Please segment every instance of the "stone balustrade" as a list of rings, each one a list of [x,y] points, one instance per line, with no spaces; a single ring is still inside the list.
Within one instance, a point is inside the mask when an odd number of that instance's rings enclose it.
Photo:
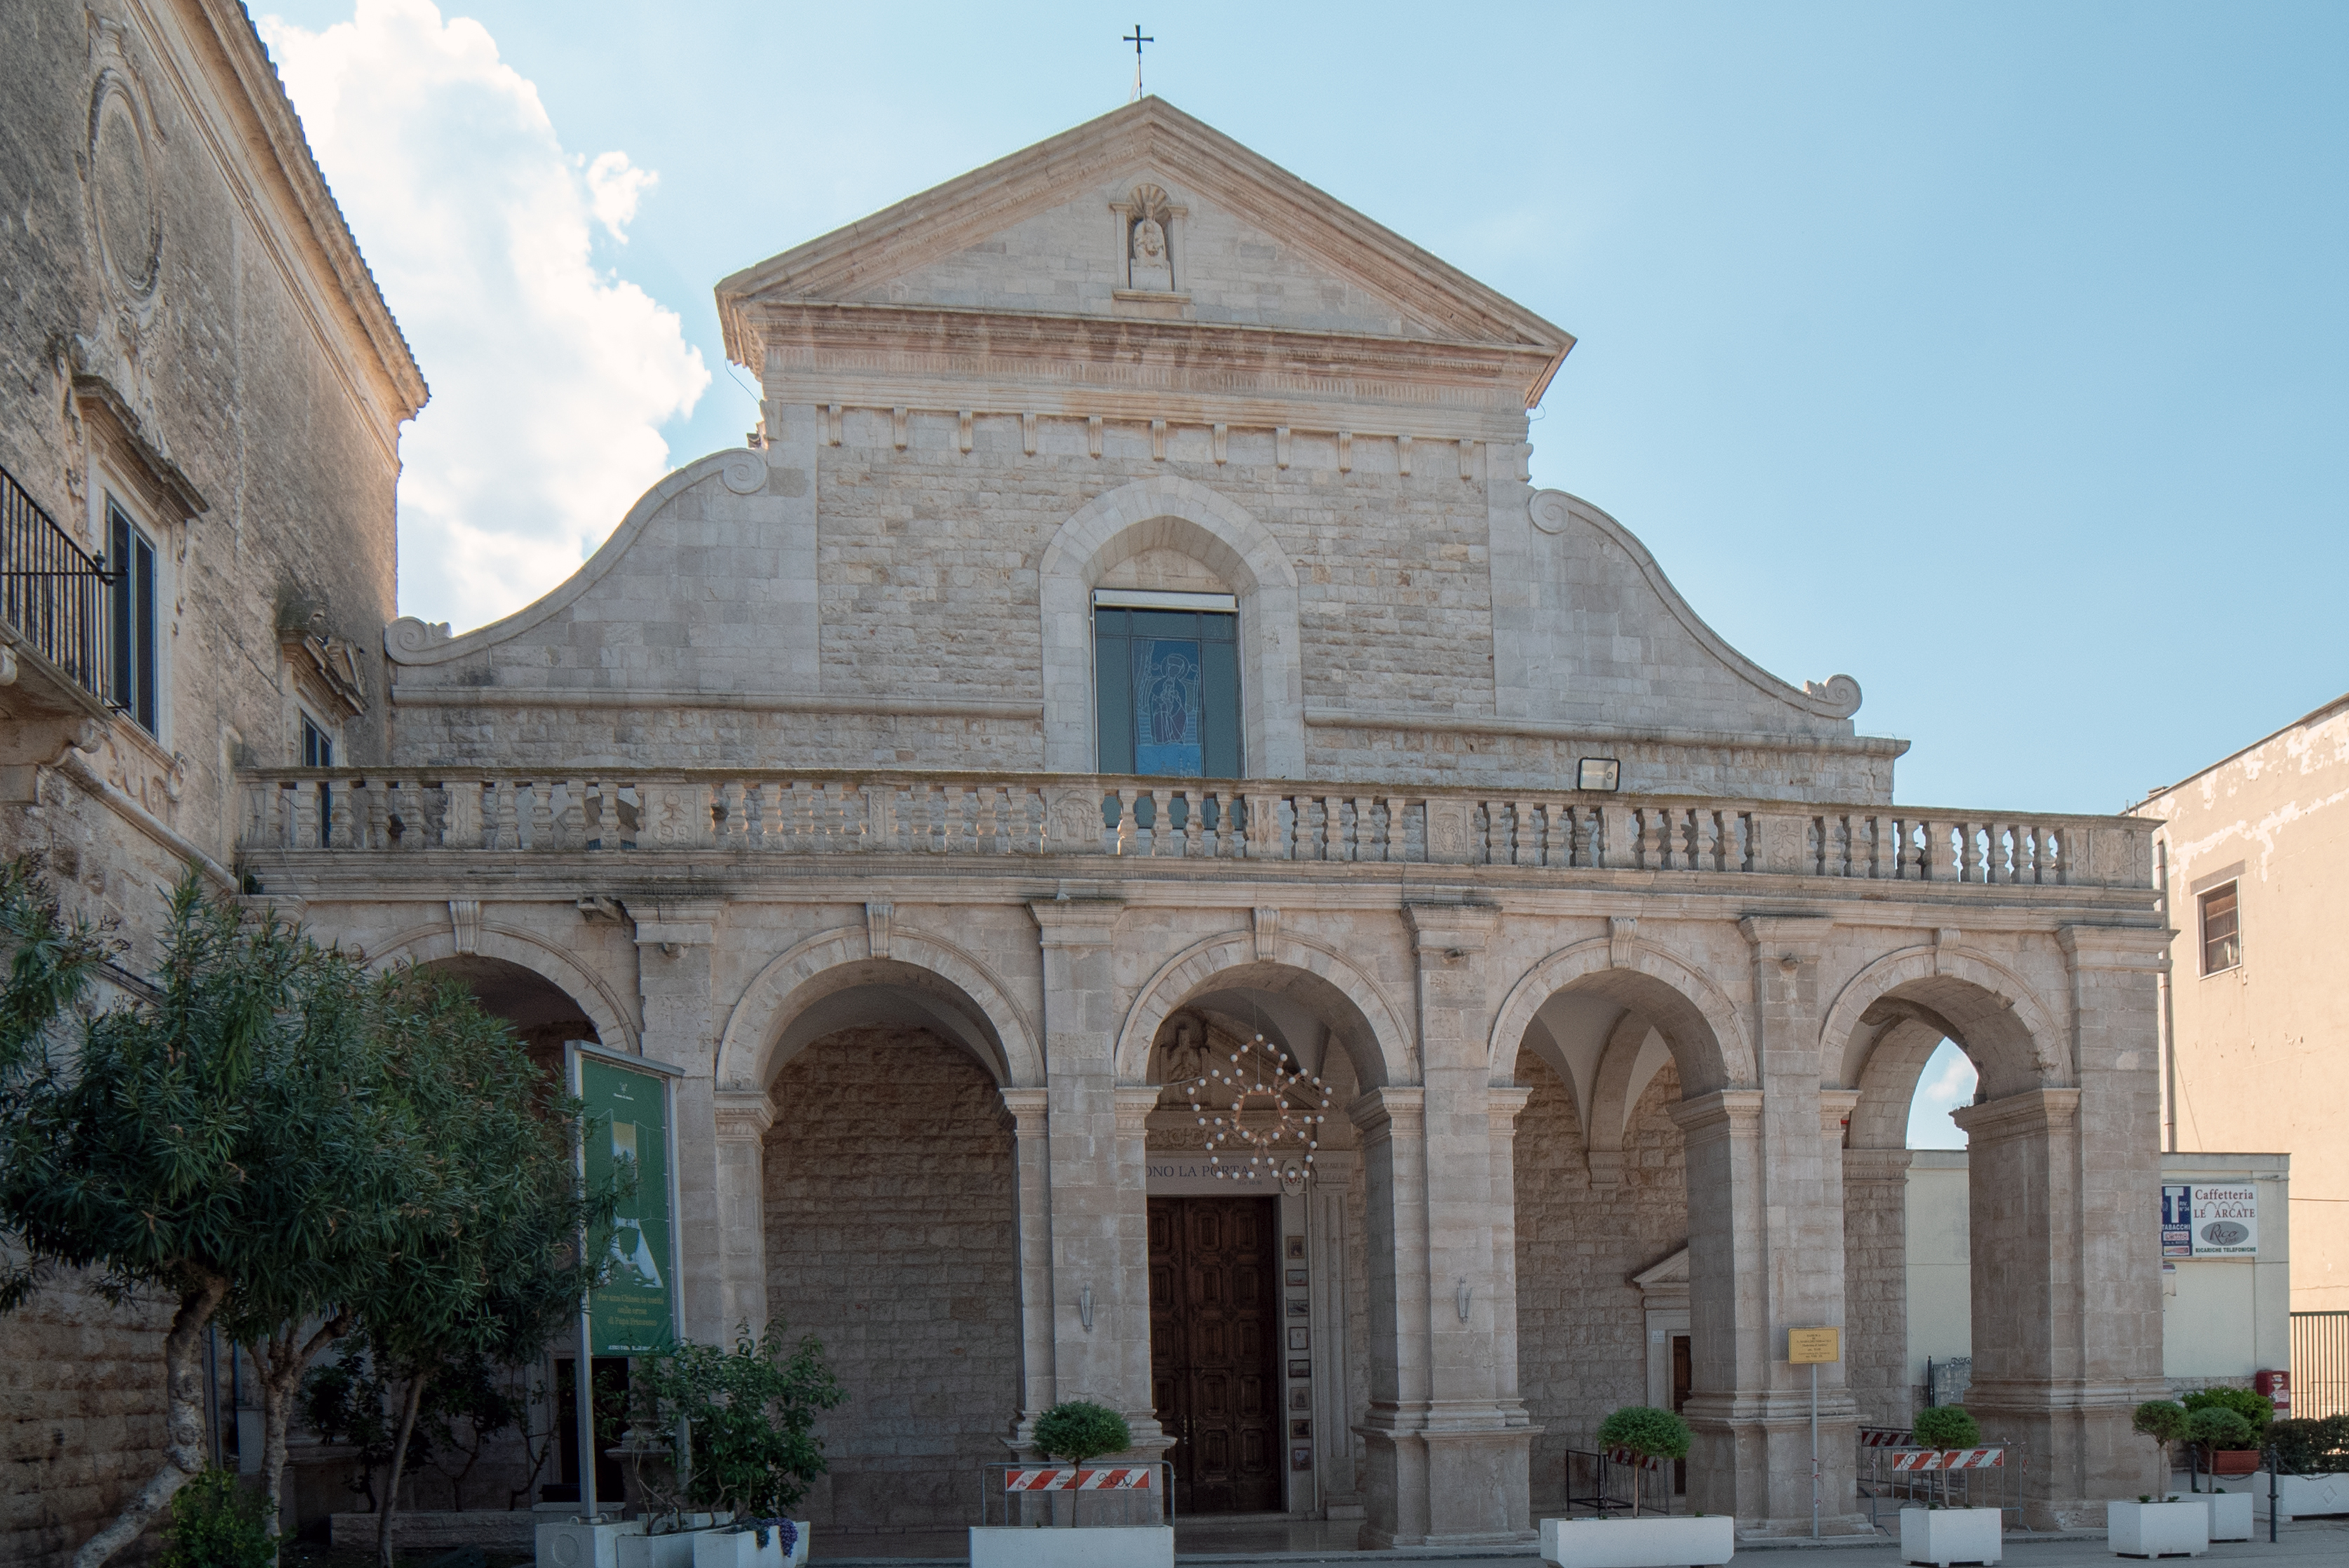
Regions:
[[[1361,861],[1781,875],[1855,880],[2144,888],[2151,879],[2147,830],[2136,819],[1571,793],[1433,791],[1381,785],[955,773],[579,770],[562,775],[510,769],[287,769],[245,773],[240,849],[314,852],[726,851],[796,855],[867,853]]]

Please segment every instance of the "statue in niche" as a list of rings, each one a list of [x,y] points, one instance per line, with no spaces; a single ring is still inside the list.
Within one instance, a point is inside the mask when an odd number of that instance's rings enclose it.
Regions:
[[[1164,226],[1157,219],[1145,213],[1133,223],[1130,263],[1130,286],[1136,290],[1173,292],[1173,272]]]

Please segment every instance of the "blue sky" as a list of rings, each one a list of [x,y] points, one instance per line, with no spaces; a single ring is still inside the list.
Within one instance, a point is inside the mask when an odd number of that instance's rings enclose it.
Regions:
[[[1898,792],[1909,803],[2110,811],[2349,689],[2342,637],[2349,372],[2349,6],[2036,5],[1148,6],[1148,88],[1578,335],[1534,428],[1536,480],[1586,495],[1640,534],[1693,603],[1729,640],[1790,680],[1850,672],[1867,690],[1861,729],[1911,738]],[[746,374],[725,366],[709,294],[717,277],[1123,103],[1131,86],[1133,8],[461,4],[367,0],[339,56],[317,44],[353,0],[261,6],[315,144],[439,399],[409,438],[402,609],[472,624],[551,588],[664,467],[738,440],[755,418]]]

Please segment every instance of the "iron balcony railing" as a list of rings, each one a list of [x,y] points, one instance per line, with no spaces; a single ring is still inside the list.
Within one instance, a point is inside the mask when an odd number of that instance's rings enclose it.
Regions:
[[[0,468],[0,615],[25,644],[94,696],[106,697],[109,685],[107,659],[107,592],[111,581],[101,560],[86,553],[5,469]]]

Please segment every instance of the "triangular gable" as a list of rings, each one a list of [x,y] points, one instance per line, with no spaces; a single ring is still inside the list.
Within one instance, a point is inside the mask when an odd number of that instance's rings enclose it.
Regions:
[[[724,279],[715,291],[730,356],[748,364],[740,307],[754,301],[849,301],[877,298],[892,281],[938,264],[1028,220],[1097,193],[1108,181],[1143,166],[1161,170],[1233,218],[1278,237],[1283,246],[1393,306],[1410,335],[1548,350],[1549,365],[1527,399],[1534,400],[1574,342],[1572,335],[1163,100],[1150,97],[960,177]]]
[[[1685,1287],[1689,1282],[1689,1251],[1684,1245],[1662,1260],[1630,1276],[1629,1283],[1644,1291],[1675,1285]]]

